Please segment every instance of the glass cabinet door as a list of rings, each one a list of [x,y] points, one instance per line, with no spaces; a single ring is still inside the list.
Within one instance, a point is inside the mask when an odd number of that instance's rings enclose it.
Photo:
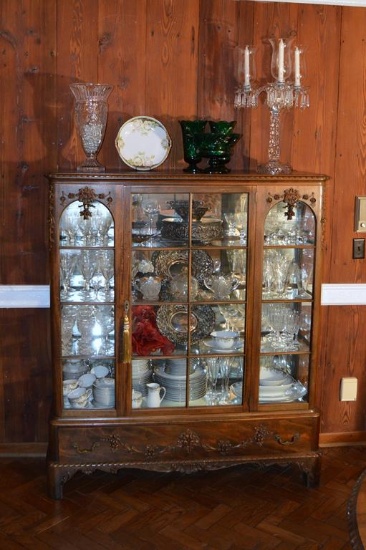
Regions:
[[[131,248],[132,360],[132,408],[176,407],[215,407],[241,404],[245,363],[245,340],[247,237],[247,194],[243,193],[142,193],[131,196]]]
[[[106,206],[99,202],[94,202],[88,211],[83,210],[81,203],[75,201],[68,205],[62,213],[60,220],[60,245],[59,249],[60,261],[61,341],[61,351],[64,409],[78,409],[111,408],[115,407],[115,382],[114,377],[115,361],[114,320],[115,297],[114,292],[114,224],[112,215]]]
[[[272,207],[265,220],[263,265],[262,274],[262,312],[261,319],[262,325],[260,370],[259,377],[259,404],[307,402],[310,373],[311,335],[313,304],[313,283],[316,234],[316,220],[312,209],[303,202],[298,201],[293,215],[288,220],[285,215],[283,203],[279,203]]]

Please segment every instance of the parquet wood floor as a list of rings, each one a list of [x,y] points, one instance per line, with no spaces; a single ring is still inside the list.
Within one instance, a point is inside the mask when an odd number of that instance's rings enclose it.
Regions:
[[[54,501],[47,497],[45,460],[41,458],[18,459],[0,458],[0,550],[30,549],[35,550],[240,550],[317,550],[351,550],[347,509],[352,490],[357,479],[366,466],[366,447],[323,449],[321,485],[313,490],[303,486],[301,472],[295,467],[274,467],[259,469],[247,465],[230,469],[189,475],[160,473],[131,470],[122,471],[117,475],[96,472],[90,476],[78,474],[66,484],[63,501]]]

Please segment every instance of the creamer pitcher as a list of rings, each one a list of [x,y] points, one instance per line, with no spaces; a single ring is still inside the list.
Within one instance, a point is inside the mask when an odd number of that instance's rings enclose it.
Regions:
[[[147,388],[148,388],[147,403],[148,407],[151,408],[155,408],[160,407],[160,405],[165,396],[166,392],[166,388],[165,388],[161,386],[157,383],[150,383],[146,384]]]

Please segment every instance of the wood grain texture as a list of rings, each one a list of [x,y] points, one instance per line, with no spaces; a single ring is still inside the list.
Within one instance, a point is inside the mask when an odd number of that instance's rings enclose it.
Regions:
[[[269,112],[263,104],[253,111],[235,111],[232,103],[236,85],[234,53],[237,47],[253,43],[257,48],[257,74],[259,82],[268,81],[270,50],[262,40],[270,34],[297,31],[298,42],[306,47],[304,84],[310,85],[310,108],[303,112],[293,110],[282,117],[282,153],[297,170],[326,173],[331,176],[326,195],[323,283],[366,283],[365,260],[352,260],[354,196],[365,194],[366,151],[365,106],[366,50],[366,12],[360,8],[214,0],[59,0],[1,0],[0,8],[0,284],[47,284],[49,280],[47,257],[47,186],[44,174],[57,169],[72,169],[85,158],[73,122],[73,100],[69,88],[71,82],[104,81],[114,86],[109,102],[109,121],[99,160],[109,168],[125,168],[115,149],[114,140],[120,125],[132,116],[145,114],[159,118],[166,124],[173,141],[172,153],[160,170],[184,166],[179,118],[206,117],[214,119],[237,119],[237,131],[244,135],[235,148],[230,167],[240,169],[254,168],[267,158]],[[364,428],[364,401],[366,397],[364,327],[366,314],[363,307],[324,307],[319,338],[321,343],[320,374],[316,382],[323,416],[321,429],[324,433],[361,432]],[[5,330],[1,346],[7,349],[6,355],[1,351],[0,399],[4,393],[4,372],[14,371],[21,392],[6,387],[22,409],[28,381],[28,347],[19,351],[13,338]],[[24,415],[15,415],[13,435],[2,404],[0,443],[14,436],[21,442],[33,438]],[[356,376],[359,380],[359,399],[354,403],[340,403],[337,387],[342,376]],[[2,312],[2,324],[19,327],[30,322],[44,326],[44,312],[33,312],[31,319],[21,311]],[[49,375],[48,348],[37,343],[39,366],[46,380]],[[46,434],[46,419],[38,414],[35,401],[30,404],[31,416],[37,423],[37,434]],[[42,337],[30,331],[37,342]]]

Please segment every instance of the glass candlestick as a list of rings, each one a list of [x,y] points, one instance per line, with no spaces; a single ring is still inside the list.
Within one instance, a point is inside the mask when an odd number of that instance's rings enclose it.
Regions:
[[[247,72],[249,65],[247,59],[244,84],[236,90],[234,104],[235,108],[253,108],[258,106],[258,98],[262,92],[266,94],[266,103],[270,113],[270,121],[268,151],[268,163],[258,166],[258,172],[274,175],[279,174],[289,174],[292,170],[291,165],[280,161],[280,114],[283,109],[289,109],[293,107],[299,107],[303,109],[309,107],[309,100],[308,89],[301,86],[300,61],[300,54],[302,50],[296,48],[295,69],[295,82],[286,81],[291,77],[292,69],[292,63],[290,45],[294,37],[291,37],[287,40],[282,38],[278,40],[268,39],[272,47],[271,72],[276,81],[257,88],[253,87],[251,79]],[[247,52],[252,51],[247,46]]]
[[[104,84],[82,83],[74,83],[69,86],[75,98],[75,116],[76,124],[81,140],[86,159],[82,164],[77,167],[77,171],[86,172],[101,172],[105,171],[105,167],[100,164],[97,159],[97,155],[103,142],[107,120],[108,108],[107,99],[113,87],[113,86]]]

